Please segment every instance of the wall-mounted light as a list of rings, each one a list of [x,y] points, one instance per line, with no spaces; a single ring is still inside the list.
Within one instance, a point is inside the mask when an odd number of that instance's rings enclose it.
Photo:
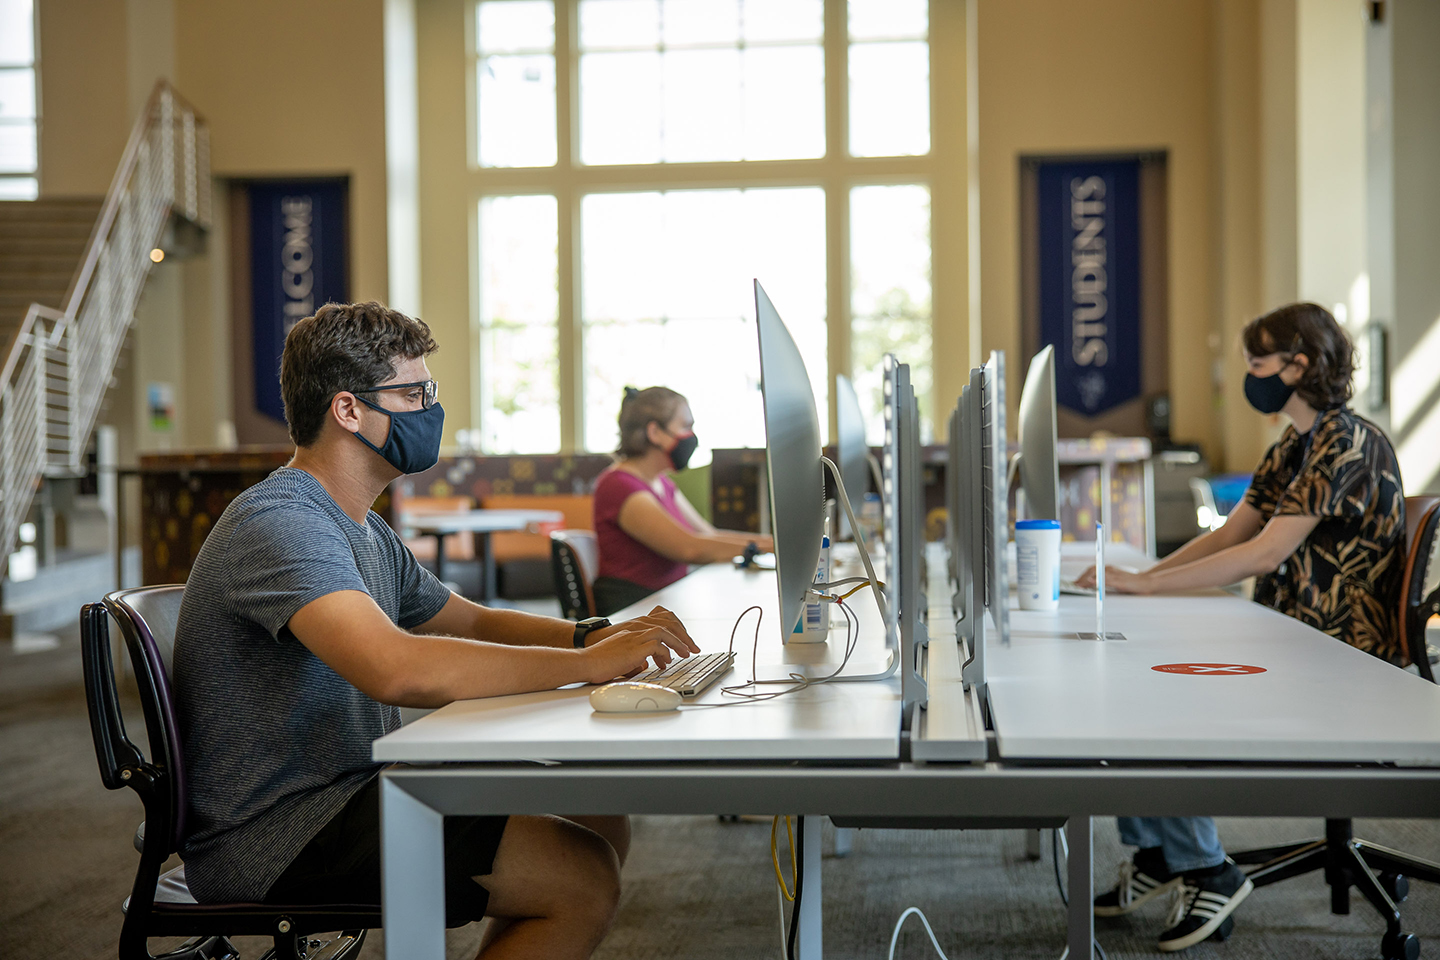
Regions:
[[[158,264],[165,259],[165,253],[163,249],[157,247],[152,249],[149,254],[151,261]]]

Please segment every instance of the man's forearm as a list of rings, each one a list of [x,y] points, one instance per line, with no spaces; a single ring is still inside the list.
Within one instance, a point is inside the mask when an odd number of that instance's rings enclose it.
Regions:
[[[387,693],[386,701],[399,706],[418,707],[437,707],[458,700],[552,689],[568,684],[587,680],[587,665],[579,652],[569,649],[537,649],[452,637],[417,635],[403,655],[405,661],[396,665],[395,675],[406,679]]]
[[[476,612],[473,639],[511,646],[542,646],[569,649],[573,646],[574,626],[572,622],[511,609],[483,607]]]

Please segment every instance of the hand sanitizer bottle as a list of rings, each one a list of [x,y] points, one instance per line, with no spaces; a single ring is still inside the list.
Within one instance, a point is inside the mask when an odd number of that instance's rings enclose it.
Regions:
[[[821,601],[812,601],[804,605],[802,614],[790,638],[792,642],[825,642],[828,638],[830,623],[830,603]],[[830,550],[829,519],[826,518],[820,553],[814,583],[819,584],[828,582],[830,569]]]

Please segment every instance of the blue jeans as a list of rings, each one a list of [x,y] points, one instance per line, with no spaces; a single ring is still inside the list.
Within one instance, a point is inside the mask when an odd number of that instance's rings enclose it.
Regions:
[[[1118,817],[1117,822],[1122,843],[1146,849],[1158,847],[1162,850],[1168,869],[1175,873],[1216,867],[1225,860],[1225,851],[1219,840],[1214,820],[1208,817]]]

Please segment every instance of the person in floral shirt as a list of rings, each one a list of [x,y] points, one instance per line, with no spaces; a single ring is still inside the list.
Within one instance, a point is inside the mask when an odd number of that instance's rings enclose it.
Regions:
[[[1406,548],[1404,498],[1397,458],[1381,428],[1350,410],[1355,349],[1330,312],[1313,303],[1293,303],[1253,320],[1243,331],[1247,401],[1262,414],[1284,413],[1291,422],[1261,460],[1245,498],[1218,529],[1199,536],[1142,574],[1106,568],[1107,588],[1122,593],[1155,594],[1222,586],[1255,576],[1255,600],[1389,662],[1399,663],[1398,616]],[[1158,945],[1164,951],[1182,950],[1218,932],[1254,886],[1226,856],[1211,818],[1118,818],[1122,841],[1140,848],[1121,868],[1118,886],[1095,899],[1098,916],[1123,916],[1169,890],[1181,898]],[[1094,584],[1093,568],[1080,577],[1081,584]]]

